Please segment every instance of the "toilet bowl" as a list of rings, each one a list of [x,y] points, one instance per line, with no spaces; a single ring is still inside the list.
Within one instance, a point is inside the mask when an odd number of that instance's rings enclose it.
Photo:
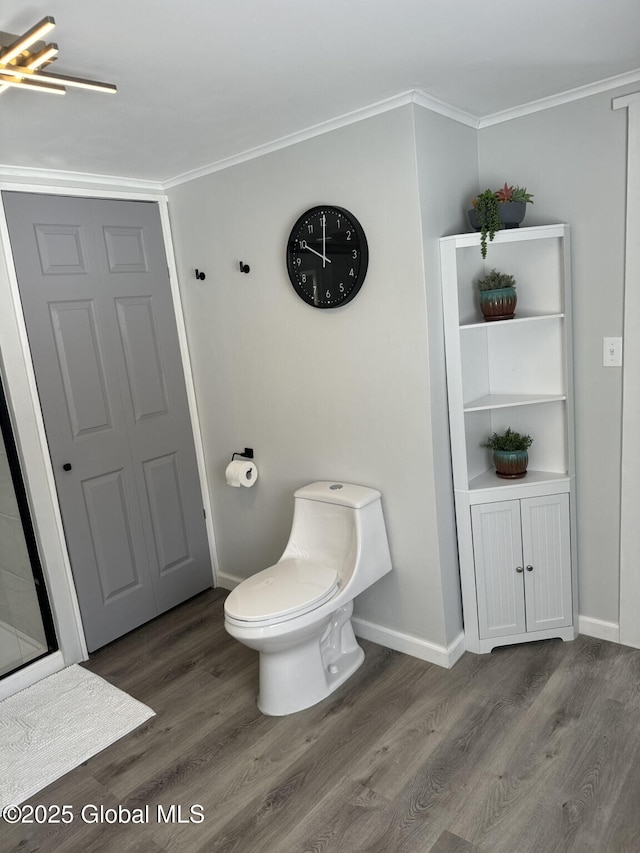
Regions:
[[[326,698],[352,675],[364,660],[364,652],[357,643],[351,621],[354,598],[391,570],[391,561],[379,490],[366,487],[322,480],[295,491],[293,524],[287,545],[279,561],[242,582],[230,593],[225,602],[225,628],[232,637],[259,652],[259,683],[258,708],[267,715],[280,716],[303,710]]]

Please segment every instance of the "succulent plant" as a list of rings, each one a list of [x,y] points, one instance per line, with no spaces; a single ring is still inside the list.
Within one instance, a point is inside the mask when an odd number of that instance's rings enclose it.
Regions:
[[[514,190],[513,186],[508,186],[506,181],[504,185],[500,190],[496,191],[495,195],[499,202],[509,202],[513,200],[512,198]]]
[[[529,203],[533,204],[533,196],[531,193],[527,192],[526,188],[517,186],[513,188],[512,187],[511,202],[521,201],[525,203]]]

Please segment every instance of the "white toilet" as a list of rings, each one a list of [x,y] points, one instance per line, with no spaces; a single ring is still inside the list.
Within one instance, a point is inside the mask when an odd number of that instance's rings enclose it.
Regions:
[[[225,602],[225,628],[231,636],[260,653],[258,708],[267,715],[281,716],[308,708],[326,697],[351,676],[364,660],[364,653],[356,641],[351,622],[354,598],[391,570],[391,561],[379,490],[322,480],[295,491],[293,526],[285,551],[277,563],[242,582],[230,593]]]

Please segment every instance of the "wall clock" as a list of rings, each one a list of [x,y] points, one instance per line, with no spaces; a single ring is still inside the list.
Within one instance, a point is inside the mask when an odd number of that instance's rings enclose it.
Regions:
[[[362,286],[366,275],[368,263],[368,246],[364,231],[356,218],[349,212],[337,206],[325,205],[309,209],[297,220],[290,234],[287,246],[287,266],[289,277],[295,291],[301,299],[313,307],[325,309],[344,305],[354,298]]]

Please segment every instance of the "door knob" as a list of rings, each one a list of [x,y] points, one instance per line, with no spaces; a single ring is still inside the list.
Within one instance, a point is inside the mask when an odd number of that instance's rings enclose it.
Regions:
[[[522,566],[517,566],[516,568],[516,572],[519,573],[523,573],[524,570]]]
[[[71,470],[72,470],[72,464],[67,462],[63,464],[63,470],[67,472]]]
[[[533,567],[532,565],[528,565],[527,564],[526,569],[528,572],[532,572],[533,571]]]

